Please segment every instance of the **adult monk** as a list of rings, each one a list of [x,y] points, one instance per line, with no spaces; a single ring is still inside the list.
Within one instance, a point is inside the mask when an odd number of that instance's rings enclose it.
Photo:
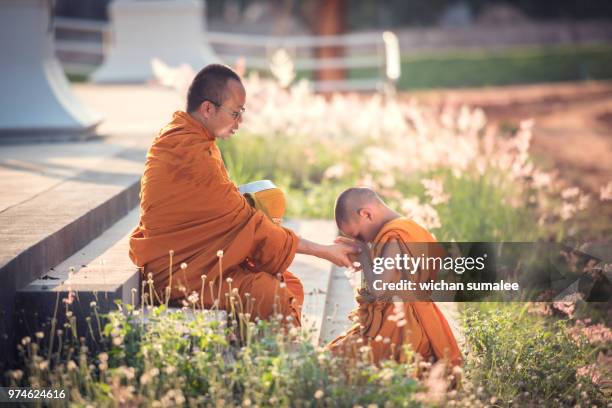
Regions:
[[[260,211],[252,208],[229,177],[216,141],[233,136],[242,122],[246,93],[240,77],[228,66],[213,64],[205,67],[196,75],[188,90],[186,111],[176,111],[171,121],[158,134],[148,152],[141,184],[141,211],[139,224],[131,234],[129,254],[134,263],[143,269],[145,279],[152,278],[155,291],[162,300],[168,290],[173,301],[196,292],[205,308],[218,307],[226,309],[226,295],[231,289],[238,294],[243,305],[251,305],[251,319],[268,317],[273,313],[282,313],[299,326],[304,295],[301,281],[287,270],[296,253],[310,254],[330,261],[338,265],[351,265],[347,255],[357,249],[346,244],[320,245],[299,237],[293,231],[273,223]]]
[[[461,365],[461,354],[453,334],[445,318],[434,302],[429,299],[429,294],[419,293],[401,297],[393,297],[394,292],[376,292],[367,285],[359,290],[357,296],[358,308],[350,314],[356,323],[348,332],[332,341],[328,346],[333,352],[355,354],[362,345],[370,345],[375,364],[385,359],[393,359],[399,362],[406,361],[404,346],[408,345],[412,351],[426,361],[446,359],[452,365]],[[335,208],[335,216],[338,229],[348,238],[371,244],[369,259],[365,250],[361,258],[364,273],[372,273],[370,259],[382,258],[401,259],[406,255],[419,257],[423,253],[433,256],[440,254],[439,247],[430,233],[411,220],[402,217],[390,208],[370,188],[349,188],[338,197]],[[394,265],[382,274],[384,282],[398,282],[400,277],[409,276],[413,282],[434,280],[436,271],[422,269],[407,275]]]

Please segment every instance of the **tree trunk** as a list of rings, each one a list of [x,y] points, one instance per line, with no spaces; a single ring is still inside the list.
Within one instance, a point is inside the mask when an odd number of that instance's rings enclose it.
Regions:
[[[315,21],[315,27],[317,35],[325,36],[326,35],[337,35],[343,33],[345,29],[345,18],[346,0],[319,0],[317,3]],[[342,80],[346,78],[346,69],[331,68],[330,69],[316,70],[316,80]],[[316,55],[317,59],[340,57],[343,55],[343,47],[334,46],[330,47],[320,47],[316,48]]]

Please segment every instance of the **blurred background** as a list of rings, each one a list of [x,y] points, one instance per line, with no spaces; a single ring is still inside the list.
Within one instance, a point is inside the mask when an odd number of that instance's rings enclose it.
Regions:
[[[611,158],[612,148],[612,40],[612,2],[605,0],[537,0],[434,0],[430,1],[308,0],[210,0],[202,3],[201,13],[206,34],[202,40],[222,61],[234,66],[240,61],[247,70],[270,74],[286,86],[302,78],[313,80],[315,91],[326,93],[340,91],[378,92],[390,83],[399,99],[412,100],[441,109],[465,104],[482,108],[490,124],[508,131],[516,130],[521,119],[534,118],[535,124],[530,149],[536,164],[559,173],[569,183],[606,198],[612,175]],[[57,0],[54,5],[56,53],[71,82],[86,82],[105,60],[113,43],[111,2],[107,0]],[[399,47],[398,73],[388,72],[394,44]],[[389,29],[395,36],[383,40],[381,34]],[[603,214],[611,213],[608,205]],[[316,40],[324,35],[328,40]]]
[[[605,0],[589,0],[578,2],[570,0],[549,1],[507,0],[435,0],[426,2],[391,0],[380,1],[254,0],[230,1],[212,0],[207,2],[207,22],[210,30],[215,31],[271,35],[313,35],[392,30],[398,35],[402,58],[402,76],[397,85],[403,90],[451,87],[467,87],[612,78],[612,3]],[[56,16],[108,21],[107,0],[56,0],[55,7]],[[360,75],[358,70],[350,75]]]

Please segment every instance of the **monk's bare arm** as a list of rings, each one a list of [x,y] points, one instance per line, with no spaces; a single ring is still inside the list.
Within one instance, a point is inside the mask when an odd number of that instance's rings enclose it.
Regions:
[[[353,264],[352,263],[349,257],[350,254],[356,254],[360,252],[360,248],[344,243],[338,243],[330,245],[324,245],[313,242],[303,238],[299,237],[297,249],[297,253],[310,255],[325,259],[333,263],[338,266],[349,267]]]

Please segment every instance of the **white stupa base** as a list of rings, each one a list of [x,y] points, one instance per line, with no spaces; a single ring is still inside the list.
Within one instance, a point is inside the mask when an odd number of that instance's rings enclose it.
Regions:
[[[71,91],[69,84],[59,63],[55,56],[51,19],[50,2],[46,0],[1,0],[0,5],[0,53],[2,60],[0,64],[0,142],[38,139],[47,140],[54,138],[69,139],[91,136],[102,117],[90,112],[77,100]]]
[[[110,4],[109,9],[113,37],[109,52],[103,65],[91,75],[91,81],[98,83],[132,83],[145,82],[154,78],[151,63],[152,59],[156,58],[171,66],[189,64],[197,71],[208,64],[221,61],[206,42],[204,18],[205,2],[196,0],[151,0],[147,1],[125,0],[116,0]]]

